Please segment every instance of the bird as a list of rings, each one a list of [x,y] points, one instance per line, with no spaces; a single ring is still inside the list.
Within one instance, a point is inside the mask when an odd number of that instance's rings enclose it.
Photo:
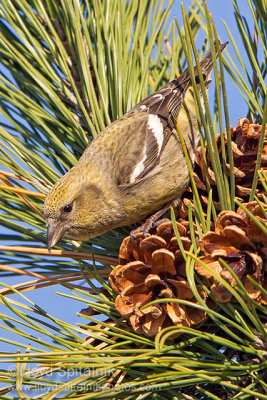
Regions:
[[[64,237],[83,241],[100,235],[115,228],[137,223],[180,197],[189,184],[189,170],[177,130],[177,125],[182,133],[192,166],[200,135],[197,120],[197,114],[190,74],[188,68],[175,79],[137,104],[123,116],[106,127],[87,147],[76,165],[60,178],[47,195],[44,205],[44,217],[47,223],[47,245],[50,250]],[[200,64],[206,92],[211,84],[210,75],[213,68],[212,53],[209,49]],[[202,95],[198,73],[195,66],[194,72],[198,91],[202,100]],[[221,53],[228,43],[219,43]]]

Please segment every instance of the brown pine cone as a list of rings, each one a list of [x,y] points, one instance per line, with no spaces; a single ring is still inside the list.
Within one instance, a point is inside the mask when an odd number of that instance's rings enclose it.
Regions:
[[[255,168],[262,125],[249,123],[249,119],[241,118],[238,122],[236,127],[231,129],[232,147],[234,162],[234,170],[236,189],[236,196],[240,201],[245,202],[249,200]],[[208,191],[206,185],[206,172],[204,166],[204,160],[201,146],[196,151],[196,162],[194,174],[195,181],[204,206],[208,204]],[[209,181],[213,192],[213,197],[215,208],[220,211],[220,206],[217,191],[215,177],[207,147],[205,153],[207,161],[207,169]],[[188,214],[188,203],[192,198],[192,192],[190,188],[183,194],[183,197],[179,210],[179,217],[186,218]],[[264,143],[261,161],[261,167],[267,174],[267,124],[266,126]],[[265,191],[259,179],[257,187],[256,194],[260,199]],[[220,156],[222,152],[221,145],[221,137],[219,133],[216,137],[216,142]],[[227,147],[227,135],[224,133],[225,145]],[[231,167],[227,164],[228,174]]]
[[[115,301],[116,308],[122,315],[128,317],[134,330],[153,337],[162,329],[169,326],[189,326],[202,323],[206,317],[206,313],[190,306],[168,301],[141,308],[153,300],[172,299],[188,300],[193,303],[198,304],[185,277],[185,264],[175,236],[171,222],[164,222],[157,227],[157,234],[144,238],[142,233],[138,234],[134,244],[130,237],[125,238],[121,247],[120,256],[120,264],[111,272],[109,280],[113,289],[118,295]],[[189,250],[191,243],[188,221],[176,222],[185,249]],[[206,293],[198,286],[198,291],[202,299],[206,299]]]
[[[222,211],[218,217],[215,226],[215,232],[209,232],[202,236],[200,243],[201,249],[205,255],[200,258],[207,266],[222,277],[233,287],[236,285],[236,281],[230,272],[218,261],[221,257],[233,270],[244,285],[250,298],[262,302],[267,301],[261,295],[260,290],[253,285],[248,278],[248,275],[255,280],[261,286],[266,278],[267,252],[267,237],[253,220],[249,218],[242,208],[238,208],[237,212],[227,211]],[[195,269],[201,276],[204,276],[212,282],[211,290],[213,294],[218,301],[225,302],[233,300],[231,293],[206,268],[200,264],[196,264]],[[267,226],[267,221],[261,208],[255,201],[243,205],[264,225]],[[267,210],[267,206],[261,202],[261,206]]]

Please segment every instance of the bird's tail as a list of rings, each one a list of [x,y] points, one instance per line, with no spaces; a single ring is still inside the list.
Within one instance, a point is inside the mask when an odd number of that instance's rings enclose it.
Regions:
[[[160,115],[167,122],[170,117],[175,118],[177,117],[182,105],[186,91],[191,84],[191,78],[188,67],[184,72],[171,82],[167,83],[164,87],[153,93],[139,103],[124,115],[128,116],[130,113],[138,111],[145,111],[154,114]],[[202,72],[206,89],[208,89],[211,82],[209,79],[210,74],[213,68],[212,54],[210,48],[206,54],[200,62]],[[219,42],[221,53],[227,45],[228,42],[222,44]],[[197,67],[194,68],[196,78],[198,75]],[[218,52],[216,52],[216,59],[218,56]],[[201,91],[200,84],[198,89]]]

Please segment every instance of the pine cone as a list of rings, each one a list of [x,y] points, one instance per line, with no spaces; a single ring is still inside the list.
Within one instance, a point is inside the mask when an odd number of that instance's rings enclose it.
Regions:
[[[250,281],[247,277],[248,275],[261,285],[263,285],[266,273],[267,257],[267,237],[253,220],[249,218],[242,208],[238,208],[237,212],[227,211],[222,211],[218,217],[215,226],[215,232],[209,232],[202,236],[200,243],[201,249],[205,255],[200,258],[207,266],[218,274],[223,278],[233,287],[236,285],[236,281],[230,272],[217,260],[221,257],[233,270],[244,285],[250,298],[265,303],[266,299],[262,298],[260,291]],[[204,276],[212,282],[211,290],[214,296],[218,301],[227,302],[233,299],[231,293],[204,267],[200,264],[196,264],[195,269],[201,276]],[[267,226],[267,221],[261,208],[262,207],[267,210],[267,206],[261,202],[261,207],[255,201],[243,205],[264,225]]]
[[[190,306],[176,303],[170,301],[152,305],[145,308],[141,308],[153,300],[161,300],[165,298],[173,299],[188,300],[193,303],[198,304],[185,277],[185,265],[174,234],[171,222],[164,222],[157,227],[157,234],[144,238],[142,233],[138,234],[134,244],[129,236],[124,239],[120,252],[120,264],[111,272],[109,280],[113,289],[118,295],[115,301],[115,306],[122,316],[128,317],[134,330],[140,333],[144,333],[149,336],[154,336],[162,329],[169,326],[189,326],[202,323],[206,317],[206,313]],[[185,249],[189,250],[191,243],[188,221],[176,222]],[[206,299],[206,293],[198,286],[198,291],[202,299]]]
[[[260,136],[262,126],[257,124],[250,124],[248,119],[243,118],[238,121],[236,128],[231,128],[231,135],[232,139],[231,143],[232,147],[234,162],[234,171],[236,187],[236,194],[239,200],[243,202],[247,202],[251,192],[251,188],[254,175]],[[196,154],[196,162],[194,176],[197,187],[204,205],[208,203],[208,191],[206,185],[206,174],[204,166],[204,160],[201,147],[198,147]],[[214,204],[216,209],[220,211],[220,206],[216,186],[215,174],[214,174],[208,151],[206,148],[207,169],[209,180],[213,193]],[[192,200],[192,192],[190,188],[184,193],[179,210],[179,217],[186,218],[188,214],[188,205],[189,199]],[[264,145],[261,160],[261,168],[267,172],[267,125],[266,125]],[[256,194],[260,199],[265,191],[259,179],[257,187]],[[221,137],[219,134],[215,136],[219,154],[222,154],[221,145]],[[227,135],[224,133],[225,145],[227,147]],[[227,164],[228,172],[230,171],[230,166]]]

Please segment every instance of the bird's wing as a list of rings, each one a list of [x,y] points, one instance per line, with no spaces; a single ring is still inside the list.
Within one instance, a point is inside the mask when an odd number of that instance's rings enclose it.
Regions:
[[[183,103],[186,92],[191,83],[190,75],[187,68],[181,75],[158,91],[152,94],[138,104],[132,109],[119,121],[123,122],[120,127],[125,131],[120,137],[121,138],[119,146],[123,146],[117,154],[125,154],[125,157],[117,160],[117,181],[118,185],[130,185],[135,184],[158,171],[158,167],[161,155],[176,125],[179,113]],[[206,88],[210,83],[209,77],[213,66],[213,61],[210,49],[200,63],[203,76]],[[228,43],[220,44],[220,49],[222,52]],[[198,74],[196,66],[194,70],[197,78]],[[218,54],[216,51],[216,59]],[[198,88],[200,92],[200,86]]]
[[[175,122],[181,109],[185,93],[190,83],[190,78],[188,73],[184,73],[177,79],[169,83],[164,87],[139,103],[124,116],[120,121],[123,122],[120,127],[125,131],[121,136],[118,152],[120,155],[124,148],[125,158],[118,160],[117,165],[118,174],[117,179],[118,185],[131,185],[139,182],[150,174],[157,173],[155,169],[159,163],[161,155],[170,137],[175,126]]]

